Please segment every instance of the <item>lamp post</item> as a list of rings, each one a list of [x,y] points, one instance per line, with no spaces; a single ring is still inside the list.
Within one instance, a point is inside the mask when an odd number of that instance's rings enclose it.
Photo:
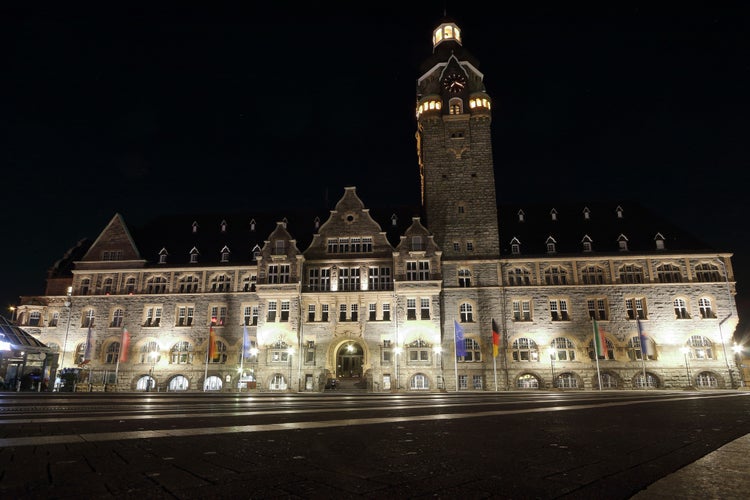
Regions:
[[[693,385],[692,383],[690,369],[689,364],[688,353],[690,352],[690,348],[684,345],[681,349],[682,354],[683,352],[685,362],[687,378],[688,382],[687,387],[692,387]]]
[[[287,384],[287,388],[288,390],[292,390],[292,371],[293,367],[292,360],[294,352],[294,348],[290,346],[287,350],[289,361],[289,383]]]
[[[14,306],[9,306],[10,316],[11,323],[12,322],[14,322],[17,308]]]
[[[442,355],[441,357],[442,350],[442,346],[434,346],[433,351],[436,357],[436,362],[440,369],[440,384],[438,384],[438,389],[443,389],[444,382],[442,366]]]
[[[739,345],[735,342],[732,348],[735,356],[735,361],[739,374],[739,386],[744,388],[745,384],[745,379],[744,372],[742,364],[742,356],[743,346]]]
[[[66,300],[64,301],[64,305],[67,309],[68,313],[67,318],[66,332],[65,333],[64,340],[62,348],[62,353],[59,364],[59,371],[62,371],[64,368],[64,362],[65,356],[67,349],[67,344],[70,326],[72,318],[71,319],[72,309],[72,286],[68,286],[67,291]]]
[[[148,381],[147,392],[151,391],[155,385],[155,380],[153,377],[155,369],[155,366],[158,355],[157,351],[150,351],[149,357],[152,363],[149,373],[149,379]]]
[[[395,364],[396,386],[396,390],[400,390],[399,364],[399,357],[402,351],[402,348],[398,346],[397,345],[394,349],[395,357]]]
[[[554,368],[555,350],[551,347],[548,351],[550,360],[552,381],[551,386],[553,388],[555,388],[555,377]]]

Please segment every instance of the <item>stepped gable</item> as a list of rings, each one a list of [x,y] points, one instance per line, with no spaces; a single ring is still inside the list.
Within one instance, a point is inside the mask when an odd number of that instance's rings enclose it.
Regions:
[[[618,242],[620,235],[626,236],[628,252],[643,254],[688,251],[712,251],[709,246],[687,232],[635,202],[626,201],[621,203],[610,202],[584,203],[548,203],[503,205],[499,207],[499,218],[502,256],[511,256],[511,242],[514,237],[520,241],[520,256],[547,255],[546,241],[551,236],[556,240],[556,254],[584,254],[582,241],[587,234],[592,240],[592,254],[621,253]],[[660,233],[664,239],[664,250],[657,250],[655,237]],[[553,220],[551,213],[553,209],[557,212],[557,220]],[[622,208],[622,218],[617,217],[618,207]],[[524,214],[524,221],[518,220],[521,209]],[[588,207],[589,219],[584,218],[584,211]]]

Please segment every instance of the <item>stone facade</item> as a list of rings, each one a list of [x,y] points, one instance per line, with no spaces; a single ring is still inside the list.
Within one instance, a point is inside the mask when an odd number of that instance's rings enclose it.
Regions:
[[[327,217],[315,217],[307,231],[292,229],[294,221],[279,218],[261,235],[255,218],[195,220],[189,217],[157,225],[157,232],[133,232],[118,213],[85,252],[72,252],[76,257],[50,275],[46,296],[22,298],[18,321],[61,355],[47,366],[51,376],[60,368],[77,368],[82,387],[121,390],[215,390],[322,391],[332,378],[372,391],[574,389],[720,387],[736,386],[739,380],[730,347],[737,316],[731,254],[706,249],[678,231],[626,205],[511,207],[498,203],[490,132],[491,106],[476,59],[463,49],[457,25],[445,22],[434,31],[435,48],[417,83],[417,136],[424,214],[374,216],[350,186]],[[604,343],[602,356],[595,356],[595,327]],[[456,330],[463,331],[463,355],[456,356]],[[498,335],[498,357],[493,357],[493,328]]]

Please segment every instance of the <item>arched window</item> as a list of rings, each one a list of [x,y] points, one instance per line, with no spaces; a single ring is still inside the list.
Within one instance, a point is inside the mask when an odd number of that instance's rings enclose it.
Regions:
[[[512,346],[512,355],[513,361],[538,362],[539,360],[539,353],[537,345],[534,341],[528,338],[520,338],[513,341]]]
[[[657,278],[660,283],[679,283],[683,281],[681,272],[679,267],[672,264],[667,263],[656,267],[657,274]]]
[[[629,264],[627,265],[623,265],[619,270],[620,283],[635,284],[644,283],[644,275],[643,270],[641,267]]]
[[[153,277],[147,280],[146,285],[146,294],[164,294],[166,291],[167,281],[165,277]]]
[[[566,338],[562,337],[558,337],[553,340],[551,344],[553,358],[559,361],[575,361],[575,351],[574,344]]]
[[[688,312],[687,307],[685,300],[681,298],[678,298],[673,301],[675,316],[676,314],[676,319],[690,319],[690,316]]]
[[[717,318],[712,308],[710,298],[703,298],[699,299],[699,308],[702,319],[706,319]]]
[[[578,379],[574,374],[570,373],[563,373],[558,375],[554,382],[554,386],[558,388],[578,388]]]
[[[696,385],[699,387],[711,388],[715,388],[719,387],[719,383],[717,377],[713,373],[707,372],[702,372],[697,375],[696,380]]]
[[[130,294],[130,295],[134,294],[136,281],[134,277],[130,277],[125,280],[124,290],[125,294]]]
[[[118,328],[122,326],[123,322],[124,314],[124,310],[119,308],[113,311],[112,320],[110,326],[114,328]]]
[[[116,364],[118,360],[121,346],[120,342],[115,341],[109,344],[106,351],[105,362],[107,364]]]
[[[28,325],[31,326],[39,326],[41,322],[41,313],[38,311],[31,311],[29,315]]]
[[[567,271],[563,268],[556,266],[551,266],[544,271],[545,284],[550,285],[567,285]]]
[[[612,343],[609,339],[605,339],[606,343],[606,359],[611,360],[615,360],[614,353],[614,347]],[[593,340],[590,340],[588,347],[588,354],[590,359],[593,360],[595,359],[595,350]]]
[[[193,362],[193,346],[187,341],[182,341],[174,344],[170,351],[170,364],[189,364]]]
[[[633,386],[637,388],[659,388],[659,383],[658,378],[651,373],[647,372],[644,379],[643,373],[638,373],[633,379]]]
[[[698,335],[692,335],[687,344],[689,348],[688,354],[690,358],[699,360],[706,359],[714,359],[712,347],[712,342],[706,337]]]
[[[79,365],[83,363],[86,351],[86,345],[87,347],[86,341],[77,345],[76,347],[74,360],[74,364]]]
[[[230,291],[231,283],[231,278],[224,274],[213,277],[211,281],[211,292],[226,292]]]
[[[582,283],[587,285],[600,284],[604,284],[604,271],[601,267],[592,265],[593,266],[587,266],[582,269],[581,274]]]
[[[194,276],[190,275],[181,277],[179,281],[179,293],[196,293],[198,290],[198,278]]]
[[[531,285],[531,274],[528,269],[524,268],[515,268],[509,270],[507,275],[508,279],[508,284],[511,286],[526,286]]]
[[[140,349],[140,363],[157,363],[160,359],[160,348],[157,342],[152,341],[143,344]]]
[[[465,338],[464,341],[465,355],[457,357],[459,361],[470,362],[481,362],[481,348],[478,342],[473,339],[469,338]]]
[[[204,391],[219,391],[223,388],[223,383],[221,378],[217,376],[209,376],[204,383]]]
[[[93,328],[95,325],[95,311],[92,309],[88,309],[83,312],[82,324],[81,327],[84,328]]]
[[[601,380],[601,389],[614,389],[619,387],[619,382],[618,378],[614,375],[605,371],[600,374]],[[594,387],[599,389],[599,377],[594,377]]]
[[[189,380],[185,377],[181,375],[177,375],[170,380],[168,386],[168,391],[185,391],[189,389]]]
[[[531,374],[524,374],[519,376],[516,384],[517,388],[522,389],[539,389],[539,379],[535,376]]]
[[[643,359],[642,356],[641,341],[639,336],[634,336],[629,340],[627,345],[628,357],[631,361],[639,361]],[[649,338],[644,336],[646,343],[646,347],[645,351],[647,360],[656,360],[656,350],[653,341]]]
[[[113,286],[113,279],[111,278],[105,278],[103,282],[102,290],[103,294],[108,295],[112,294]]]
[[[427,378],[424,374],[419,373],[414,375],[411,379],[410,384],[410,389],[415,390],[429,390],[429,382]]]
[[[214,357],[210,361],[211,363],[224,364],[227,360],[227,345],[223,342],[219,340],[215,340],[215,346]]]
[[[462,323],[473,322],[473,306],[469,303],[462,303],[460,306],[460,318]]]
[[[274,374],[270,381],[269,386],[269,390],[287,390],[287,382],[282,374],[276,373],[278,374]]]
[[[136,386],[136,390],[143,391],[147,391],[151,388],[155,387],[155,381],[151,376],[145,375],[138,379]]]
[[[696,266],[695,272],[696,280],[700,282],[716,282],[723,281],[716,265],[704,263]]]

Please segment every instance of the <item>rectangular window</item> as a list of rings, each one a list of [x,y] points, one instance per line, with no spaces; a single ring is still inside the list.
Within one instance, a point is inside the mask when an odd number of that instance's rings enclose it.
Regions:
[[[269,285],[270,284],[275,284],[279,283],[279,266],[275,264],[268,266],[268,274],[267,276]]]
[[[390,364],[392,360],[392,351],[389,349],[384,349],[382,353],[382,359],[383,363]]]
[[[252,320],[252,308],[249,306],[245,306],[243,309],[243,325],[250,325],[250,324]]]
[[[143,326],[148,327],[158,327],[160,323],[162,311],[161,307],[147,307],[145,313],[145,320]]]
[[[645,299],[641,298],[633,298],[629,299],[626,299],[626,310],[628,319],[632,320],[637,318],[640,319],[646,319]]]
[[[258,322],[259,312],[259,306],[255,305],[257,306],[252,306],[252,320],[251,325],[256,326],[257,326]]]
[[[316,291],[320,289],[320,269],[316,268],[311,268],[308,272],[308,289],[311,291]]]
[[[269,301],[268,303],[268,307],[267,322],[275,322],[276,320],[277,309],[277,305],[276,301]]]
[[[178,309],[176,326],[192,326],[194,311],[193,307],[184,306],[180,306]]]
[[[281,304],[281,314],[280,321],[284,322],[288,322],[289,320],[290,308],[290,302],[288,301],[282,301]]]
[[[376,304],[374,303],[370,303],[368,307],[368,320],[371,321],[375,321],[376,319]]]
[[[415,320],[417,319],[416,308],[416,299],[412,298],[408,298],[407,301],[407,320]]]
[[[324,322],[328,322],[329,320],[329,305],[327,304],[322,304],[321,307],[321,321]]]
[[[587,304],[589,316],[592,319],[603,320],[607,320],[608,318],[606,303],[606,299],[600,298],[595,299],[588,299]]]
[[[310,304],[309,306],[308,304],[308,322],[314,322],[315,320],[316,311],[316,307],[314,304]]]
[[[391,268],[389,267],[381,267],[379,271],[380,277],[380,282],[379,289],[384,290],[388,290],[392,289]]]
[[[386,321],[390,321],[391,317],[390,303],[384,303],[382,306],[383,316],[383,320]]]
[[[340,304],[339,321],[346,321],[347,305],[345,304]]]
[[[324,268],[320,270],[320,290],[325,291],[330,291],[331,276],[331,272],[330,268]]]
[[[459,385],[459,389],[467,390],[468,386],[468,376],[466,375],[459,375],[458,378]]]
[[[429,320],[430,318],[430,299],[428,298],[424,298],[420,299],[420,310],[421,314],[420,318],[423,320]]]
[[[351,321],[358,321],[358,304],[351,304],[350,308],[351,314]]]
[[[482,388],[482,376],[480,375],[473,375],[473,388],[476,390],[481,390]]]
[[[305,352],[305,364],[314,364],[315,362],[315,349],[313,348],[308,348]]]
[[[290,281],[290,265],[288,264],[284,264],[279,266],[279,282],[282,283],[289,283]]]
[[[566,321],[570,320],[566,300],[551,300],[549,304],[550,304],[550,312],[552,321]]]
[[[418,280],[425,281],[429,280],[430,276],[430,270],[429,261],[419,261],[419,267]]]
[[[417,281],[417,261],[406,261],[406,281]]]

